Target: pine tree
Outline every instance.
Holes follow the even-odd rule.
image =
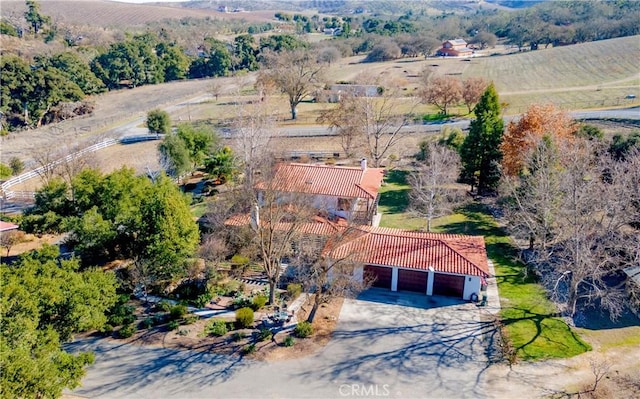
[[[474,110],[477,119],[471,120],[470,131],[459,150],[463,166],[461,176],[462,181],[470,184],[472,188],[477,185],[479,195],[496,191],[500,178],[500,170],[499,166],[502,158],[502,153],[500,147],[502,140],[504,128],[503,120],[500,114],[500,105],[497,93],[493,84],[489,84]]]

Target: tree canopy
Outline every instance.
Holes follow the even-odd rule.
[[[461,174],[461,180],[477,187],[480,194],[490,193],[496,190],[500,179],[500,163],[502,159],[502,154],[500,147],[503,135],[504,127],[498,95],[493,84],[489,84],[474,110],[476,118],[471,121],[470,130],[460,149],[460,154],[463,167]]]
[[[105,313],[116,301],[116,282],[114,274],[92,269],[80,271],[78,260],[58,260],[58,247],[46,246],[40,250],[23,255],[14,265],[0,264],[3,283],[1,287],[0,305],[1,318],[0,327],[0,367],[2,371],[0,378],[0,396],[7,398],[34,397],[59,397],[64,389],[77,387],[84,373],[84,367],[93,362],[93,355],[89,353],[71,354],[62,349],[61,343],[70,340],[74,333],[100,328],[106,321]]]

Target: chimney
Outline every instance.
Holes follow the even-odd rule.
[[[256,205],[252,208],[250,222],[252,228],[257,231],[259,229],[260,225],[259,211],[259,207],[260,206]]]
[[[366,158],[362,158],[360,162],[361,168],[364,172],[367,168],[367,162]]]

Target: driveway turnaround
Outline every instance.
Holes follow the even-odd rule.
[[[84,340],[70,345],[73,350],[93,350],[96,355],[95,364],[90,367],[81,387],[70,393],[83,397],[98,398],[333,398],[358,397],[441,398],[474,398],[491,397],[481,380],[487,368],[495,330],[492,322],[481,317],[481,310],[472,304],[449,298],[371,289],[362,294],[358,299],[345,301],[332,339],[322,351],[305,358],[274,362],[260,362],[234,356],[115,343],[107,340]]]

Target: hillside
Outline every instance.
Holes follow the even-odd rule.
[[[235,13],[221,13],[213,9],[196,9],[182,7],[178,4],[132,4],[101,0],[69,1],[59,0],[41,1],[41,11],[45,14],[51,16],[54,22],[68,24],[126,28],[169,19],[178,20],[185,18],[197,18],[228,19],[245,20],[251,22],[260,22],[273,20],[273,11],[266,11]],[[26,10],[25,1],[2,0],[2,15],[11,19],[21,17]]]

